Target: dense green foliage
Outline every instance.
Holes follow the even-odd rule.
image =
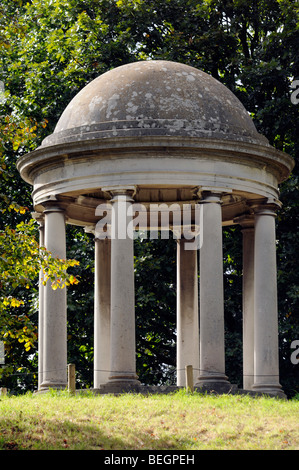
[[[5,97],[0,104],[0,114],[7,131],[1,138],[3,163],[10,171],[9,179],[0,179],[0,191],[20,206],[31,207],[30,189],[20,178],[15,168],[16,158],[36,147],[53,129],[63,109],[80,89],[98,75],[116,66],[133,61],[155,58],[183,62],[203,70],[221,81],[237,95],[251,114],[258,130],[268,138],[271,144],[298,159],[298,105],[291,102],[292,82],[298,78],[298,3],[294,0],[167,0],[22,0],[2,0],[0,8],[0,79],[5,85]],[[136,275],[137,364],[140,380],[151,384],[173,380],[175,361],[175,293],[176,287],[175,244],[172,240],[136,241],[135,261]],[[291,396],[298,388],[298,366],[291,363],[291,342],[299,337],[298,203],[299,199],[298,170],[297,165],[292,175],[281,187],[282,208],[277,220],[277,240],[281,379],[284,388]],[[73,273],[81,276],[81,284],[68,288],[69,304],[68,318],[69,361],[76,363],[80,385],[89,386],[92,382],[93,335],[93,242],[88,234],[68,227],[68,257],[78,259],[81,264]],[[224,230],[225,300],[227,374],[232,382],[242,385],[242,348],[241,235],[238,227]],[[2,216],[1,226],[12,226],[29,216],[7,210]],[[35,370],[36,358],[18,350],[16,362],[20,368],[25,364],[29,371]],[[23,381],[7,378],[7,387],[20,387]],[[36,293],[22,292],[22,298],[32,300],[27,304],[32,306]],[[36,313],[29,317],[36,322]]]

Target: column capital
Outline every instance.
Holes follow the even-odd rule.
[[[265,200],[261,200],[253,201],[250,204],[251,209],[253,214],[256,215],[267,215],[276,216],[276,212],[282,207],[282,204],[278,199],[274,198],[269,198]]]
[[[218,188],[201,188],[199,192],[199,194],[201,197],[198,202],[198,204],[213,203],[223,204],[222,203],[222,197],[226,194],[231,193],[232,191],[228,189],[229,190]]]
[[[199,203],[213,202],[220,203],[222,198],[225,194],[230,194],[232,193],[232,189],[228,188],[218,187],[208,187],[200,186],[198,190],[197,194],[200,198],[198,202]]]
[[[52,213],[59,213],[64,217],[65,223],[68,219],[68,217],[66,213],[65,207],[57,201],[51,201],[43,203],[44,209],[43,214],[46,215]]]
[[[114,198],[118,196],[127,196],[132,198],[132,201],[137,191],[137,187],[133,185],[124,186],[120,185],[117,185],[113,186],[106,186],[101,188],[104,193],[108,193],[108,194],[110,198]],[[113,202],[113,199],[110,201]]]
[[[60,212],[65,213],[65,209],[63,208],[58,204],[54,204],[50,203],[52,204],[47,204],[45,205],[44,214],[51,212]]]
[[[90,233],[94,235],[95,235],[95,225],[87,225],[89,226],[84,226],[84,232],[86,233]]]
[[[58,198],[55,194],[53,194],[40,201],[40,205],[44,208],[43,212],[50,210],[57,211],[64,211],[66,206],[66,203],[65,203]]]
[[[242,232],[245,230],[253,230],[254,228],[255,219],[254,214],[244,214],[244,215],[237,217],[233,220],[235,222],[233,223],[239,224],[242,228]]]
[[[96,225],[90,225],[84,227],[84,232],[90,234],[92,234],[94,237],[94,242],[101,241],[111,238],[108,236],[106,237],[100,236],[104,234],[101,232],[99,233],[96,229]]]
[[[41,229],[44,225],[44,214],[39,212],[32,212],[31,214],[33,219],[35,219],[38,223],[40,226]]]

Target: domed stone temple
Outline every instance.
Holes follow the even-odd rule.
[[[293,158],[269,145],[267,139],[258,133],[248,113],[232,92],[208,74],[184,64],[158,60],[137,62],[118,67],[103,74],[84,87],[65,108],[54,130],[35,151],[21,157],[17,164],[21,177],[33,187],[34,216],[40,222],[40,242],[55,256],[66,258],[65,224],[80,226],[94,234],[95,248],[94,315],[94,389],[101,393],[120,390],[141,390],[135,364],[134,235],[144,229],[153,237],[160,230],[166,239],[170,229],[177,241],[177,386],[185,386],[185,365],[193,365],[195,388],[228,392],[232,386],[225,372],[222,227],[237,224],[243,228],[243,389],[278,396],[285,396],[279,381],[275,218],[280,206],[278,185],[288,177],[293,167]],[[50,286],[40,286],[39,338],[39,391],[45,391],[51,388],[65,388],[67,383],[67,305],[65,289],[52,290]]]

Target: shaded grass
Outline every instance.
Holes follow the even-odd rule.
[[[142,395],[126,394],[118,396],[106,395],[95,396],[83,394],[71,396],[66,392],[40,395],[29,394],[17,397],[0,397],[0,449],[12,449],[57,450],[61,449],[84,450],[220,450],[228,449],[241,450],[299,450],[299,400],[288,401],[271,398],[230,395],[210,396],[197,393],[189,394],[183,391],[168,395]]]

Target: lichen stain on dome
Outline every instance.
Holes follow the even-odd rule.
[[[61,142],[93,139],[97,138],[158,135],[192,137],[207,137],[265,143],[266,139],[258,133],[249,115],[242,104],[230,90],[211,76],[193,67],[179,63],[164,61],[142,61],[121,66],[104,73],[85,86],[73,99],[65,109],[60,118],[53,134],[43,141],[43,146]]]

